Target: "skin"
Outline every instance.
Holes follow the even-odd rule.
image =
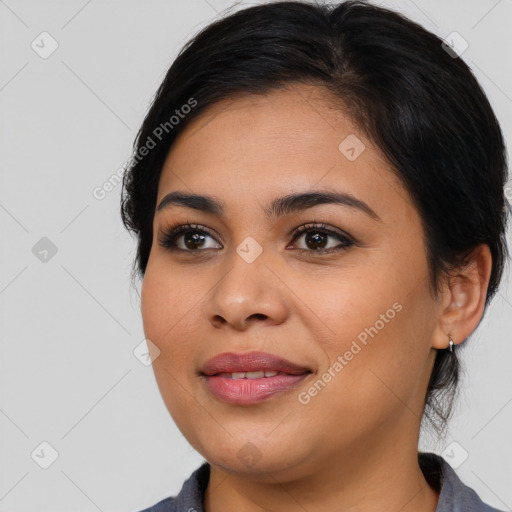
[[[189,123],[170,150],[160,177],[157,205],[168,192],[181,191],[214,196],[225,204],[225,217],[175,205],[155,213],[153,244],[142,287],[142,312],[145,335],[160,350],[152,365],[165,405],[188,442],[212,465],[204,504],[206,512],[286,510],[435,512],[439,493],[428,485],[417,462],[419,429],[427,386],[437,350],[447,348],[450,333],[455,343],[465,339],[476,327],[482,316],[491,267],[491,253],[486,245],[476,248],[472,263],[442,283],[439,301],[431,296],[421,220],[409,196],[378,149],[320,87],[297,85],[262,96],[246,96],[218,102]],[[296,388],[252,406],[231,405],[216,400],[206,389],[199,370],[208,359],[223,352],[248,352],[257,350],[272,353],[312,370],[312,374]],[[326,204],[268,220],[263,209],[277,196],[320,189],[348,192],[367,203],[381,219],[344,205]],[[376,323],[396,302],[402,307],[354,357],[305,405],[298,400],[350,347],[360,333]],[[293,241],[289,230],[316,221],[355,238],[356,244],[328,254],[315,254],[304,233]],[[174,253],[158,244],[159,233],[171,225],[189,222],[212,230],[203,247],[184,253]],[[337,147],[349,134],[355,134],[367,148],[352,162]],[[264,251],[250,264],[235,250],[250,235]],[[238,455],[248,451],[255,456],[251,465]],[[324,241],[327,247],[341,246],[336,236]]]

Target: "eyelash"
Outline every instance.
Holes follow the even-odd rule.
[[[332,230],[328,229],[324,223],[309,223],[294,229],[289,235],[293,237],[291,242],[293,242],[305,233],[311,232],[320,233],[337,238],[343,245],[324,249],[313,250],[309,249],[295,249],[303,253],[322,254],[343,251],[355,245],[355,241],[346,235]],[[171,226],[160,232],[160,236],[158,241],[159,245],[172,252],[191,253],[205,252],[205,249],[189,250],[191,249],[183,249],[176,247],[175,239],[180,235],[189,232],[204,234],[214,238],[213,233],[208,229],[197,224],[193,225],[189,223]]]

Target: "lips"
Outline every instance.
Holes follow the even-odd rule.
[[[258,403],[280,393],[291,389],[311,374],[311,370],[271,354],[259,352],[251,352],[246,354],[224,353],[216,356],[208,361],[201,370],[208,391],[217,399],[223,402],[238,405],[248,405]]]
[[[226,353],[218,355],[207,361],[202,370],[203,375],[211,376],[222,373],[233,373],[267,371],[272,372],[279,372],[291,375],[300,375],[310,371],[307,367],[302,367],[287,360],[268,353],[258,352],[244,353],[246,354]]]

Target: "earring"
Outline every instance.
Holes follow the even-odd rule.
[[[454,352],[453,345],[454,347],[454,343],[452,339],[451,335],[449,335],[449,349],[452,354]]]

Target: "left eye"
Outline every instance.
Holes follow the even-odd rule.
[[[302,251],[319,253],[330,252],[346,249],[355,243],[347,236],[337,232],[327,229],[322,225],[318,226],[302,227],[295,231],[293,241],[298,240],[302,238],[305,247],[298,247],[298,249]],[[329,244],[329,239],[336,239],[339,243]]]

